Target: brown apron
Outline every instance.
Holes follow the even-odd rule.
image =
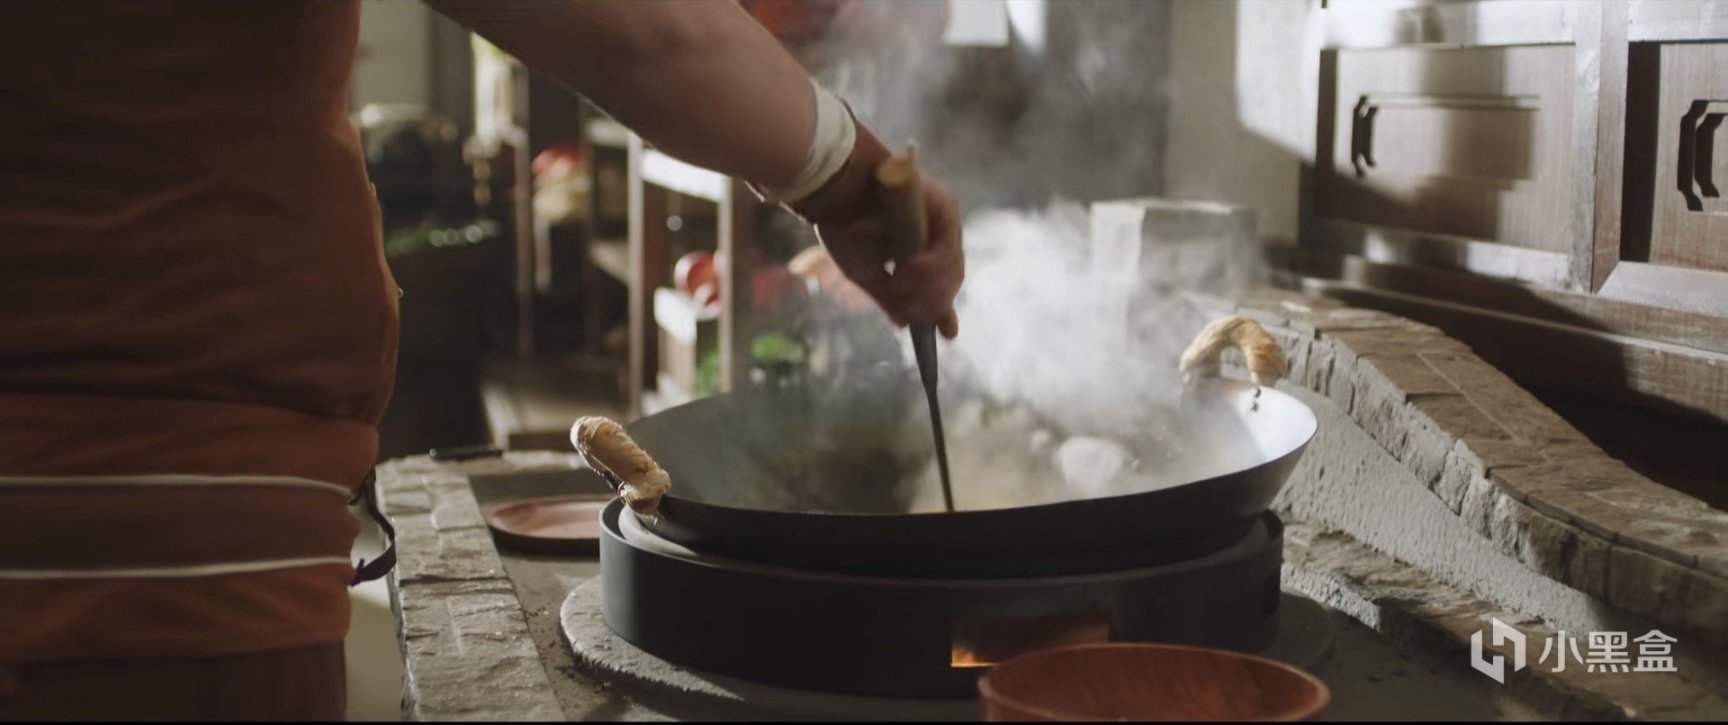
[[[348,557],[359,526],[347,507],[378,455],[376,425],[388,401],[397,347],[396,287],[387,270],[358,137],[348,120],[349,80],[358,40],[359,3],[346,0],[214,1],[62,0],[5,3],[0,13],[0,287],[0,663],[13,694],[0,699],[6,717],[73,717],[96,712],[139,718],[222,717],[251,701],[263,716],[314,716],[340,712],[340,644],[349,626],[348,588],[357,574]]]

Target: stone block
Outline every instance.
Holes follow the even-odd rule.
[[[1453,439],[1433,427],[1410,416],[1402,416],[1406,420],[1403,444],[1396,457],[1409,468],[1413,475],[1429,489],[1435,488],[1444,471],[1454,445]]]
[[[1488,473],[1509,468],[1541,465],[1547,461],[1534,449],[1526,444],[1506,438],[1488,438],[1465,435],[1459,437],[1460,454],[1470,463]]]
[[[1314,342],[1309,338],[1299,337],[1290,344],[1282,345],[1286,358],[1286,373],[1284,379],[1293,383],[1312,390],[1308,385],[1309,378],[1308,369],[1310,354],[1310,348]]]
[[[1468,348],[1461,343],[1440,333],[1435,328],[1403,326],[1380,329],[1351,329],[1320,332],[1321,336],[1343,344],[1359,357],[1398,357],[1428,354],[1434,355],[1447,354],[1457,355],[1469,353]]]
[[[1395,329],[1417,324],[1410,320],[1380,311],[1357,308],[1339,308],[1326,310],[1317,310],[1312,314],[1306,316],[1306,321],[1319,332],[1353,330]]]
[[[1583,495],[1585,485],[1599,485],[1568,478],[1562,475],[1560,484],[1552,486],[1538,486],[1529,492],[1527,499],[1532,506],[1551,516],[1581,528],[1608,541],[1616,541],[1619,531],[1625,528],[1626,516],[1632,512],[1621,511]]]
[[[1445,466],[1433,489],[1434,494],[1455,514],[1460,512],[1464,496],[1472,481],[1483,476],[1479,468],[1470,464],[1455,446],[1447,457]]]
[[[1418,356],[1366,357],[1357,363],[1359,371],[1368,374],[1377,374],[1383,376],[1408,396],[1443,395],[1457,395],[1458,391],[1451,382],[1438,374]]]
[[[1492,504],[1488,513],[1489,521],[1488,537],[1502,553],[1520,561],[1526,561],[1529,557],[1531,519],[1542,515],[1508,496],[1497,495],[1492,497]]]
[[[1509,495],[1525,502],[1551,516],[1558,517],[1564,520],[1565,514],[1562,510],[1544,506],[1540,501],[1531,501],[1531,494],[1539,490],[1561,488],[1565,487],[1566,478],[1563,467],[1555,464],[1541,464],[1539,465],[1490,469],[1489,477]]]
[[[1455,439],[1496,440],[1511,440],[1511,434],[1467,397],[1459,394],[1413,396],[1409,402],[1421,416],[1432,422],[1433,426]],[[1535,454],[1531,451],[1531,457],[1540,460]]]
[[[1728,621],[1728,580],[1620,545],[1610,548],[1608,574],[1607,601],[1613,605],[1647,617],[1666,626],[1674,626],[1686,633],[1663,631],[1680,639],[1675,647],[1728,646],[1728,629],[1722,625]],[[1705,638],[1708,642],[1687,642],[1688,634]]]
[[[1466,487],[1460,506],[1459,514],[1462,522],[1471,530],[1482,536],[1491,538],[1491,524],[1493,511],[1496,504],[1496,499],[1501,497],[1496,486],[1487,479],[1477,478],[1471,480]]]
[[[1709,548],[1721,548],[1722,540],[1716,533],[1706,528],[1695,518],[1656,512],[1648,512],[1640,516],[1619,518],[1616,542],[1643,552],[1692,568],[1699,567],[1699,550]]]
[[[1303,378],[1298,382],[1304,387],[1322,396],[1330,396],[1330,385],[1333,372],[1334,357],[1330,345],[1318,340],[1310,340],[1305,348],[1307,359],[1303,367]],[[1347,410],[1347,405],[1343,408]]]
[[[502,577],[504,570],[486,527],[439,529],[432,525],[429,515],[418,514],[396,518],[398,562],[397,582],[472,580]]]
[[[1587,442],[1586,438],[1562,418],[1502,373],[1473,355],[1455,355],[1423,353],[1422,357],[1435,371],[1453,383],[1465,397],[1515,439],[1533,444],[1540,449],[1559,443]]]
[[[380,511],[390,518],[415,514],[430,514],[433,507],[432,495],[422,487],[400,487],[386,490],[381,486],[378,490],[378,501]]]
[[[453,488],[431,491],[433,507],[431,513],[433,525],[441,530],[471,527],[484,527],[485,523],[477,502],[470,487],[464,485],[459,488]]]
[[[1344,413],[1351,414],[1355,403],[1355,358],[1346,350],[1336,345],[1326,344],[1331,359],[1325,393],[1338,407]]]
[[[412,623],[404,633],[403,650],[407,664],[404,711],[414,719],[533,720],[564,719],[510,583],[500,578],[475,581],[405,584],[398,588],[404,622]]]
[[[1528,520],[1527,538],[1519,553],[1520,560],[1537,572],[1599,599],[1605,598],[1610,543],[1601,538],[1539,512],[1535,512]]]
[[[1698,557],[1697,565],[1700,570],[1715,576],[1728,578],[1728,539],[1716,533],[1715,542],[1707,545],[1701,546],[1697,553]]]
[[[1404,413],[1405,407],[1405,397],[1402,392],[1379,376],[1357,374],[1351,382],[1353,390],[1350,412],[1356,423],[1386,450],[1396,456],[1401,449],[1408,430]]]

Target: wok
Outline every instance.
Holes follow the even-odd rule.
[[[955,512],[914,510],[916,479],[906,474],[926,463],[895,441],[921,439],[927,452],[930,431],[917,429],[918,417],[901,415],[917,393],[898,389],[820,400],[784,390],[714,395],[630,423],[626,430],[671,476],[672,486],[645,527],[661,537],[706,554],[830,573],[951,578],[1042,576],[1084,573],[1178,562],[1217,551],[1239,540],[1270,505],[1316,430],[1316,417],[1301,401],[1274,389],[1220,377],[1192,383],[1172,415],[1182,440],[1140,441],[1143,445],[1171,447],[1180,479],[1111,495],[969,511],[967,493],[1005,482],[966,479],[965,471],[954,472]]]

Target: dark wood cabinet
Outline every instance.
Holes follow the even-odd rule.
[[[1438,325],[1554,405],[1617,457],[1664,469],[1663,477],[1710,500],[1727,499],[1728,455],[1728,297],[1728,8],[1728,0],[1604,0],[1596,3],[1493,0],[1400,3],[1328,0],[1323,9],[1313,162],[1305,178],[1300,239],[1283,265],[1299,286]]]
[[[1653,176],[1632,193],[1647,195],[1651,213],[1647,235],[1647,261],[1654,265],[1728,273],[1728,161],[1728,57],[1728,42],[1701,44],[1662,44],[1640,49],[1638,71],[1657,85],[1638,101],[1651,106],[1645,127],[1630,129],[1653,147],[1635,143],[1631,148],[1647,149],[1653,159]]]
[[[1564,252],[1573,161],[1568,144],[1572,103],[1572,53],[1564,45],[1500,48],[1442,49],[1402,48],[1334,51],[1335,91],[1322,112],[1331,115],[1331,149],[1318,173],[1316,213],[1326,218],[1497,242],[1527,248]]]

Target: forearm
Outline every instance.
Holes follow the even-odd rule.
[[[662,151],[689,162],[770,187],[782,187],[794,179],[806,163],[813,130],[813,95],[807,72],[739,6],[729,0],[428,0],[429,4],[538,71],[563,82],[584,95]]]

